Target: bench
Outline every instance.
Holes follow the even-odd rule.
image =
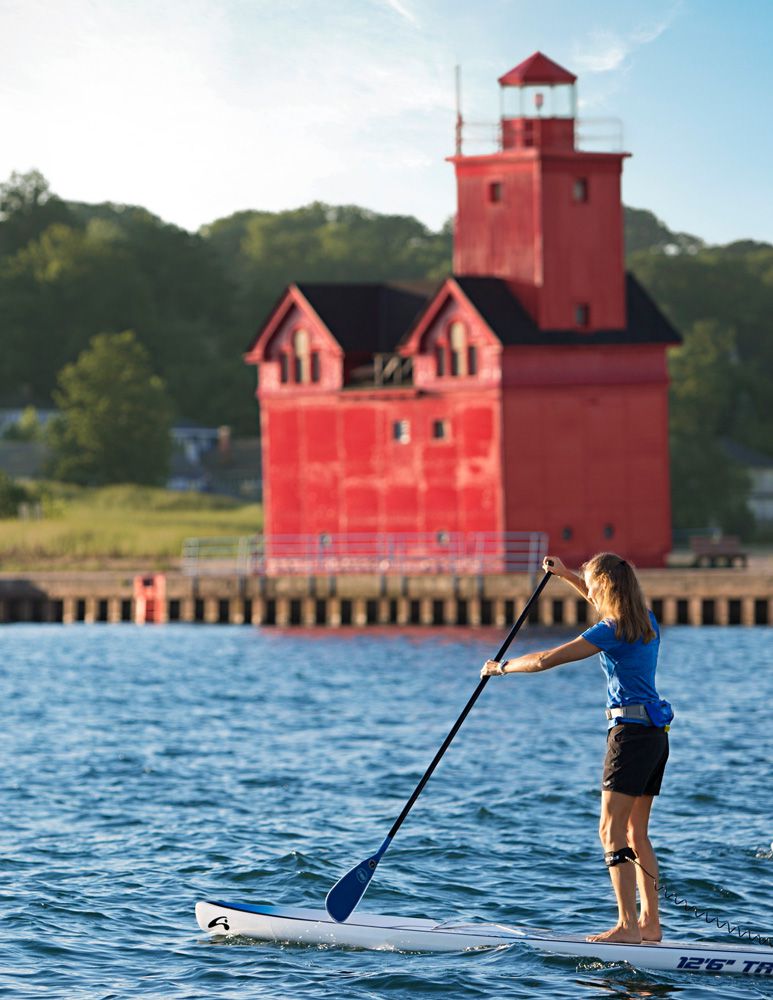
[[[690,538],[690,548],[693,554],[693,567],[716,567],[747,566],[747,554],[741,547],[740,539],[736,536],[729,535],[716,537],[710,536],[694,536]]]

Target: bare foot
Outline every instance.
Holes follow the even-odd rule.
[[[596,935],[591,935],[586,938],[587,941],[594,942],[614,942],[639,944],[642,940],[642,935],[638,925],[627,927],[619,924],[609,930]]]
[[[659,921],[639,921],[642,941],[660,942],[662,939],[662,931]]]

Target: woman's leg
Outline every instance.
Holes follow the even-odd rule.
[[[636,943],[642,940],[636,905],[636,873],[630,860],[608,867],[618,907],[618,923],[608,931],[588,937],[592,941],[618,941]],[[637,798],[622,793],[611,791],[602,791],[601,813],[599,831],[601,842],[605,853],[617,851],[629,845],[628,838],[629,819]]]
[[[643,940],[652,941],[661,941],[662,934],[659,918],[659,900],[657,888],[659,870],[657,859],[648,835],[648,824],[654,796],[646,796],[635,797],[628,824],[627,843],[634,851],[641,866],[636,865],[636,879],[639,891],[640,907],[639,923]]]

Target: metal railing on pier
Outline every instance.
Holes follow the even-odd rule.
[[[508,573],[536,573],[547,550],[547,535],[542,532],[483,532],[463,533],[440,532],[379,534],[375,533],[222,537],[218,538],[188,538],[183,545],[182,567],[185,574],[192,576],[286,576],[300,575],[395,574],[407,576],[434,574],[462,575]]]

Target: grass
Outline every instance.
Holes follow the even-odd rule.
[[[54,483],[34,484],[42,499],[42,518],[38,520],[0,519],[0,570],[7,571],[53,569],[96,569],[132,563],[143,570],[174,568],[179,560],[184,539],[193,536],[233,536],[254,534],[262,529],[262,506],[254,503],[247,504],[225,497],[129,485],[89,488]]]

